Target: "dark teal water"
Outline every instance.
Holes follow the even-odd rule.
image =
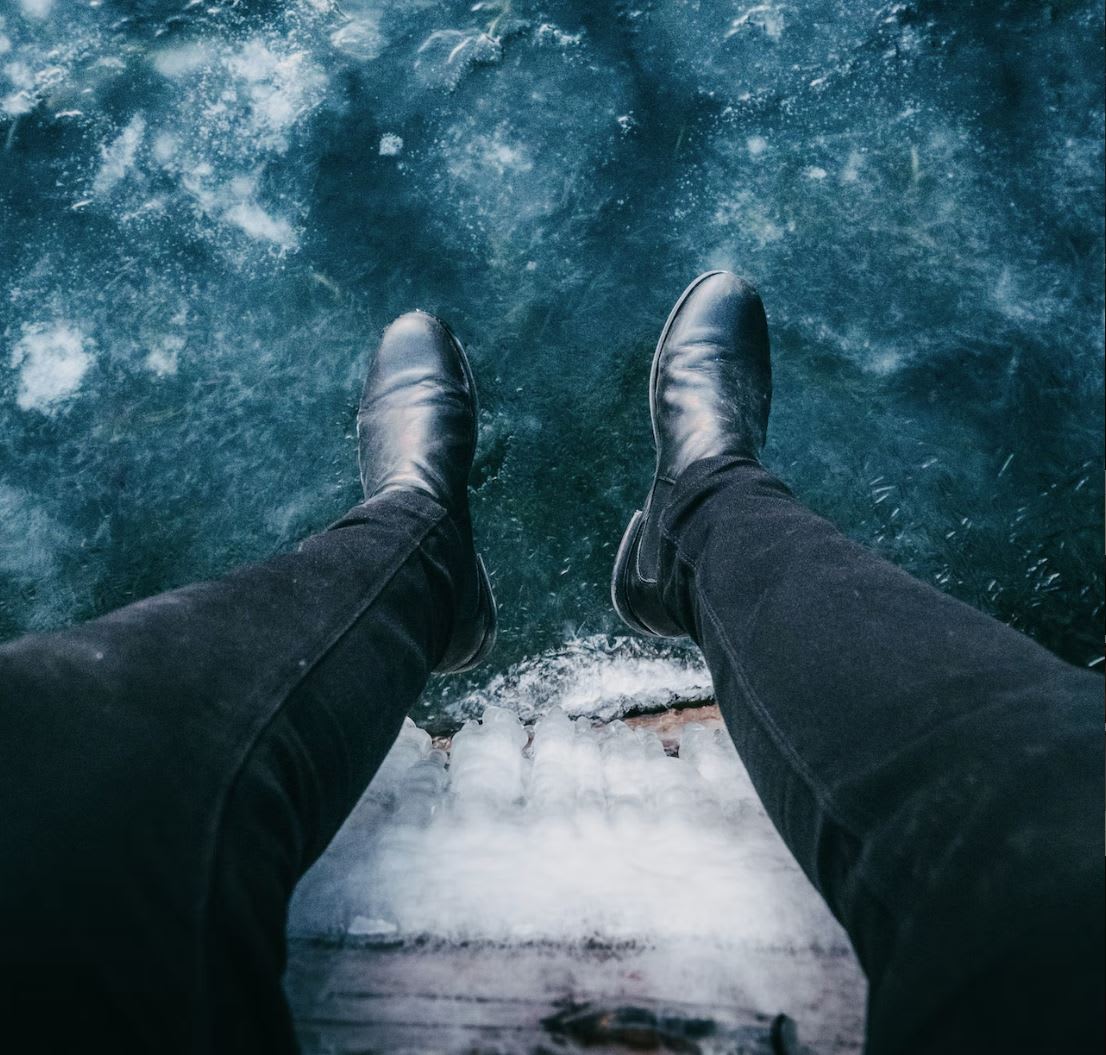
[[[1,0],[0,50],[0,634],[62,625],[287,547],[335,517],[358,496],[352,425],[360,380],[372,344],[391,317],[416,305],[447,317],[472,353],[484,404],[474,515],[502,605],[503,635],[493,670],[576,636],[618,631],[606,597],[612,551],[652,472],[645,389],[651,347],[672,299],[699,270],[724,266],[751,276],[763,290],[775,340],[777,394],[767,459],[815,508],[919,575],[1017,625],[1080,665],[1101,657],[1103,580],[1103,3],[914,2],[384,3],[319,0],[215,4]]]

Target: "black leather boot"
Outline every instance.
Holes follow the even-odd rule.
[[[431,315],[418,311],[403,315],[388,327],[366,378],[357,419],[360,473],[366,499],[395,488],[425,492],[448,510],[467,540],[472,572],[462,577],[451,640],[437,671],[442,673],[468,670],[480,663],[494,646],[497,621],[495,601],[487,572],[473,545],[468,500],[468,481],[477,443],[478,401],[473,375],[463,348],[445,324]]]
[[[656,452],[656,473],[644,509],[635,513],[625,532],[614,565],[611,596],[617,613],[634,631],[651,636],[674,637],[687,633],[663,607],[658,582],[661,516],[678,476],[693,462],[722,454],[756,459],[765,442],[772,387],[767,325],[761,298],[751,285],[728,272],[716,271],[701,275],[684,291],[666,321],[653,360],[650,384],[650,407]]]

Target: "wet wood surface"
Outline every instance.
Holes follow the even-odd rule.
[[[862,999],[852,958],[803,950],[752,949],[741,952],[731,979],[697,977],[694,961],[682,956],[686,978],[674,992],[665,951],[631,945],[570,947],[545,944],[504,946],[442,943],[332,946],[294,941],[291,948],[287,985],[305,1055],[352,1055],[366,1052],[459,1055],[538,1055],[651,1051],[706,1055],[852,1055],[860,1051]],[[774,1004],[772,993],[788,993],[787,1007]],[[814,1018],[820,1023],[816,1033],[803,1026]]]

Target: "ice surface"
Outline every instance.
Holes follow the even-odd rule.
[[[847,939],[793,861],[764,814],[725,730],[687,725],[676,757],[668,757],[656,736],[618,721],[599,727],[554,708],[536,723],[529,748],[527,732],[512,712],[490,706],[481,722],[470,721],[454,739],[451,759],[432,747],[430,736],[408,721],[383,767],[345,827],[297,890],[290,918],[290,933],[301,936],[429,937],[458,941],[634,942],[640,944],[693,941],[717,949],[722,960],[742,948],[816,948],[847,952]]]
[[[574,679],[584,700],[602,677],[627,680],[602,690],[608,700],[686,675],[684,658],[602,663],[576,644],[619,632],[606,589],[621,529],[644,496],[653,463],[644,400],[651,347],[672,300],[697,271],[723,265],[753,276],[767,299],[776,357],[776,400],[766,459],[815,508],[922,577],[1014,623],[1081,664],[1101,657],[1103,206],[1102,0],[1053,5],[815,0],[704,0],[636,5],[286,0],[263,4],[66,4],[19,0],[0,11],[0,456],[7,493],[5,539],[51,524],[41,552],[10,546],[0,587],[0,635],[64,623],[291,546],[357,499],[352,417],[369,350],[390,318],[417,305],[448,317],[472,355],[484,406],[473,496],[476,529],[502,604],[500,646],[491,669],[433,687],[419,717],[436,723],[501,691],[486,679],[535,677]]]

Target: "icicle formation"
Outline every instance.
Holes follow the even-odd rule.
[[[698,940],[724,946],[847,948],[846,940],[790,857],[761,808],[725,730],[690,724],[683,732],[678,757],[667,756],[657,735],[617,722],[597,728],[556,708],[537,723],[530,746],[526,730],[511,711],[489,707],[481,722],[471,721],[454,737],[451,761],[410,721],[343,831],[298,889],[290,921],[293,934],[440,938],[454,940],[633,941]]]

